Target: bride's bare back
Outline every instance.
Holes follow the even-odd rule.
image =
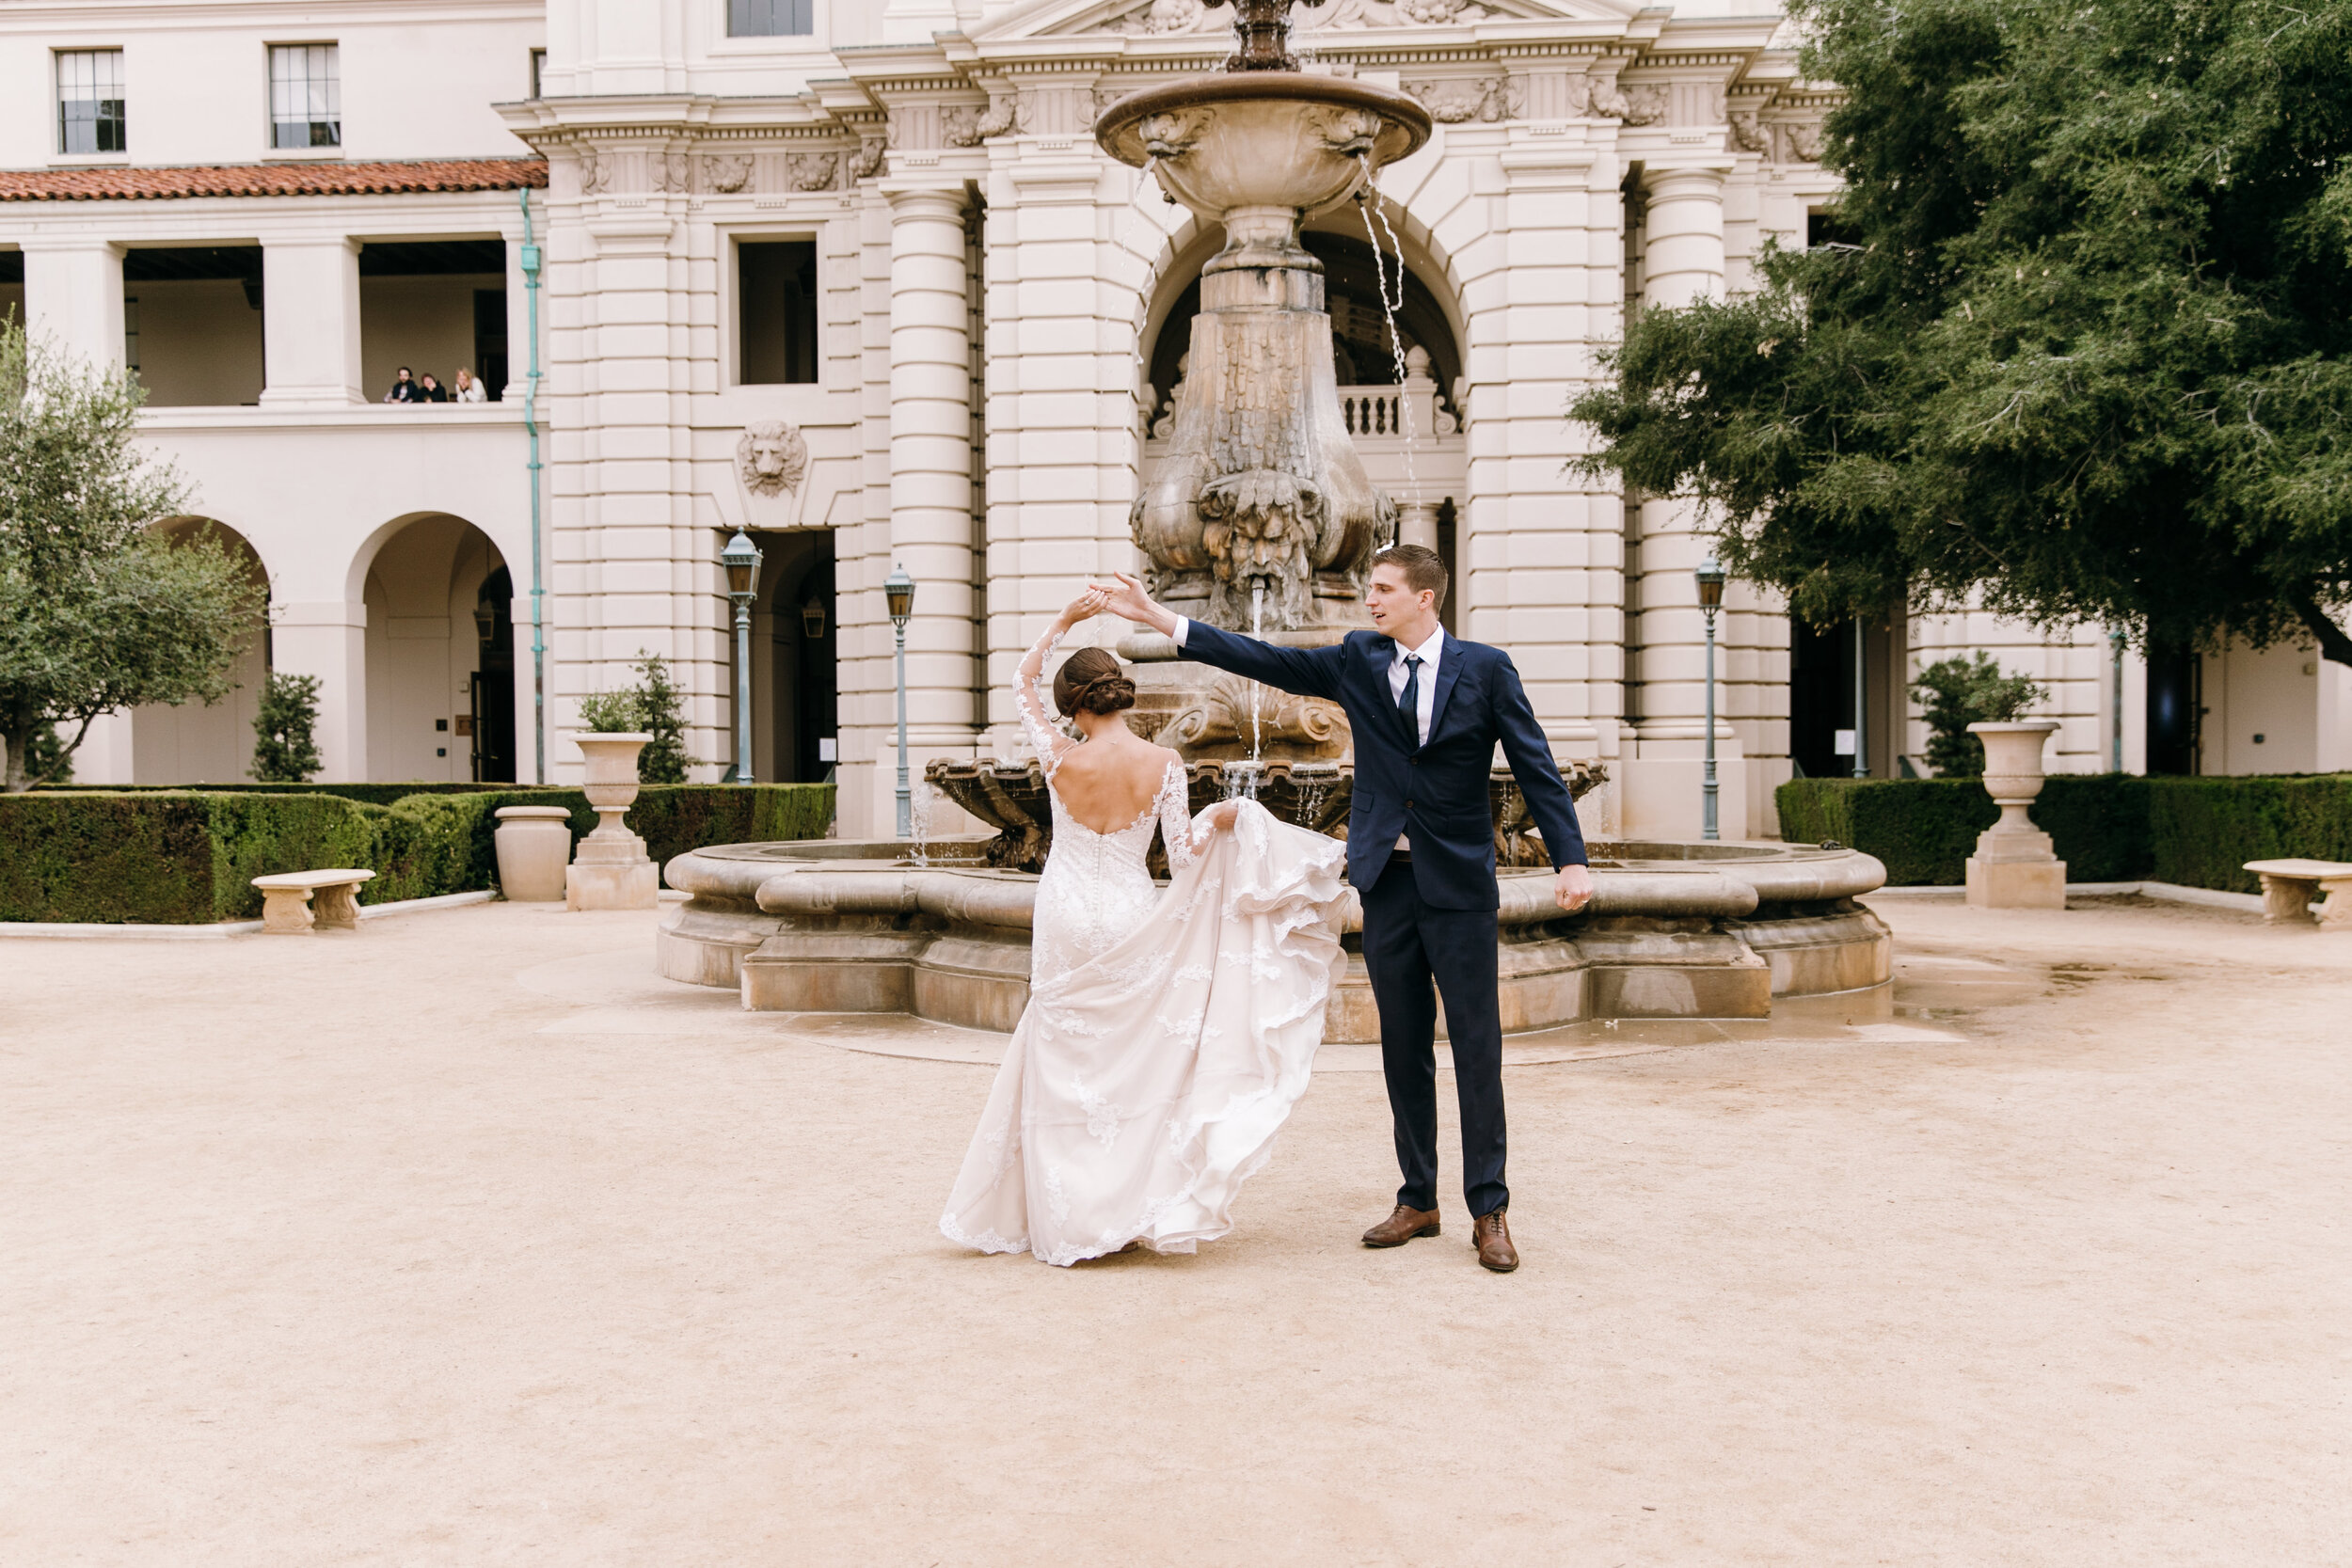
[[[1176,753],[1137,737],[1116,714],[1111,716],[1085,741],[1063,752],[1050,785],[1060,798],[1065,810],[1076,821],[1099,834],[1111,834],[1129,827],[1152,809],[1171,761],[1180,761]]]

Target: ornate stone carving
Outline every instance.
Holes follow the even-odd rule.
[[[1206,9],[1201,0],[1143,0],[1143,2],[1099,24],[1094,31],[1106,34],[1155,36],[1180,34],[1200,29],[1206,17]]]
[[[980,112],[968,105],[950,105],[941,110],[939,118],[942,144],[950,148],[967,148],[977,145],[981,138],[978,129]]]
[[[799,192],[821,192],[835,188],[843,156],[835,151],[790,153],[786,160],[787,182],[792,190]]]
[[[1147,152],[1154,159],[1173,159],[1189,151],[1207,126],[1209,116],[1205,109],[1187,109],[1148,116],[1140,122],[1139,133]]]
[[[1477,120],[1487,124],[1516,118],[1518,110],[1516,85],[1499,74],[1479,79],[1405,84],[1405,89],[1426,105],[1435,120],[1448,124]]]
[[[787,491],[797,492],[805,475],[808,459],[807,447],[799,430],[787,420],[768,420],[749,423],[738,442],[737,458],[739,477],[747,489],[756,496],[774,497]]]
[[[1325,106],[1309,110],[1304,118],[1307,125],[1331,151],[1344,157],[1360,159],[1371,155],[1385,123],[1381,117],[1366,109]]]
[[[1771,151],[1771,143],[1760,123],[1757,110],[1750,109],[1733,109],[1728,113],[1729,137],[1735,148],[1748,152],[1766,154]]]
[[[1009,92],[993,94],[989,107],[975,124],[976,140],[984,140],[1020,130],[1023,107],[1017,95]]]
[[[1229,748],[1246,751],[1258,747],[1263,754],[1280,761],[1295,752],[1312,759],[1347,743],[1349,733],[1343,711],[1330,702],[1286,693],[1225,674],[1215,679],[1153,735],[1154,743],[1182,750],[1186,756],[1200,756]]]
[[[580,191],[582,195],[601,194],[610,188],[612,171],[610,160],[601,158],[595,148],[583,145],[577,149]]]
[[[1823,132],[1822,124],[1817,121],[1794,121],[1786,123],[1784,130],[1789,150],[1795,160],[1803,162],[1817,162],[1820,155]]]
[[[1595,82],[1591,94],[1591,108],[1595,115],[1621,119],[1628,126],[1644,126],[1656,123],[1664,119],[1669,109],[1669,89],[1662,84],[1642,84],[1623,90],[1613,79]]]
[[[720,194],[733,194],[751,188],[754,160],[749,153],[710,154],[702,159],[702,182],[704,190]]]
[[[882,171],[885,163],[888,141],[886,135],[868,135],[861,137],[858,150],[847,155],[846,165],[850,180],[861,180],[874,177]]]
[[[1483,20],[1488,14],[1486,7],[1473,4],[1469,0],[1395,0],[1394,9],[1398,20],[1407,25],[1444,25],[1466,20]]]

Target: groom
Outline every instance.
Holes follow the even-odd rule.
[[[1501,742],[1556,872],[1555,901],[1572,914],[1590,903],[1594,887],[1572,802],[1509,657],[1499,649],[1449,637],[1438,622],[1449,575],[1435,550],[1401,544],[1375,555],[1365,599],[1375,630],[1351,632],[1340,645],[1295,650],[1229,633],[1167,611],[1130,576],[1100,588],[1110,610],[1171,637],[1183,657],[1343,706],[1356,746],[1347,868],[1363,908],[1363,954],[1381,1021],[1384,1066],[1403,1180],[1393,1214],[1363,1234],[1366,1246],[1388,1247],[1438,1233],[1434,981],[1444,1001],[1462,1123],[1465,1192],[1480,1263],[1505,1274],[1519,1262],[1508,1230],[1499,992],[1498,883],[1487,788],[1493,750]]]

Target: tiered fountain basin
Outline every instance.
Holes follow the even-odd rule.
[[[1592,1019],[1767,1018],[1775,999],[1873,990],[1890,982],[1889,929],[1855,898],[1883,884],[1881,863],[1851,849],[1756,843],[1594,843],[1597,896],[1585,913],[1566,918],[1553,903],[1548,871],[1510,869],[1501,873],[1501,1002],[1505,1033],[1520,1034]],[[668,883],[691,895],[658,933],[657,966],[671,979],[739,990],[748,1010],[902,1014],[970,1028],[1009,1033],[1027,1003],[1036,876],[991,867],[978,836],[934,843],[917,864],[902,841],[816,841],[723,846],[691,851],[668,863]],[[1376,1043],[1377,1019],[1360,953],[1360,912],[1351,892],[1345,917],[1347,970],[1327,1018],[1327,1042]]]

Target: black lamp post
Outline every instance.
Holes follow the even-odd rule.
[[[897,698],[897,836],[903,840],[912,837],[911,788],[907,747],[906,626],[911,619],[916,583],[901,565],[897,565],[884,583],[889,616],[895,627]]]
[[[1695,573],[1699,601],[1706,622],[1705,733],[1703,799],[1703,839],[1712,842],[1719,839],[1719,787],[1717,772],[1715,724],[1715,652],[1716,616],[1721,607],[1727,575],[1712,555],[1704,560]]]
[[[751,612],[756,591],[758,571],[764,553],[739,529],[723,547],[720,558],[727,578],[729,594],[735,608],[737,736],[735,782],[745,785],[754,782],[751,759]]]

